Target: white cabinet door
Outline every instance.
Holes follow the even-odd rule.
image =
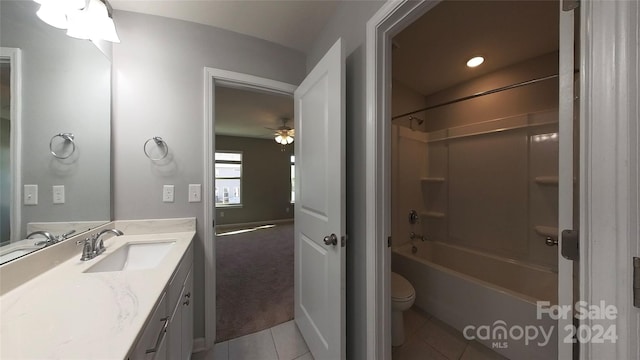
[[[182,351],[182,334],[181,336],[182,328],[182,303],[178,302],[171,310],[171,314],[170,323],[167,331],[168,345],[168,359],[180,359]]]
[[[342,239],[345,231],[345,146],[344,97],[345,79],[341,40],[338,40],[305,79],[294,93],[296,138],[295,143],[296,164],[295,249],[295,320],[315,359],[345,359],[345,249]]]
[[[147,360],[156,359],[166,359],[167,337],[167,326],[169,319],[167,315],[167,303],[165,294],[163,293],[162,297],[154,311],[142,334],[134,348],[128,359],[133,360],[138,360],[143,359]]]
[[[179,305],[182,313],[181,316],[181,336],[181,340],[182,352],[180,358],[183,359],[189,359],[193,349],[193,302],[192,298],[193,282],[193,269],[191,269],[184,283],[184,291]]]

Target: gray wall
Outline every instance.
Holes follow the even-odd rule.
[[[110,87],[111,65],[107,58],[89,41],[69,38],[63,30],[56,29],[39,20],[35,15],[39,5],[32,1],[0,1],[0,44],[4,47],[22,48],[22,157],[23,184],[39,184],[38,206],[22,206],[22,235],[26,235],[26,223],[30,221],[47,222],[51,221],[110,220]],[[52,136],[62,132],[74,132],[77,150],[68,160],[57,160],[49,153],[49,143]],[[53,205],[52,185],[65,185],[66,203]]]
[[[221,225],[284,219],[293,219],[294,207],[290,202],[291,193],[290,168],[290,157],[293,153],[293,144],[284,147],[273,140],[230,136],[216,136],[216,151],[237,151],[242,152],[242,160],[241,207],[216,207],[216,224]]]
[[[265,41],[203,25],[177,20],[116,10],[114,17],[121,41],[113,50],[113,198],[115,219],[173,218],[193,216],[197,218],[197,232],[195,240],[194,279],[195,299],[194,334],[195,338],[204,336],[204,287],[203,258],[204,242],[212,239],[204,239],[203,203],[187,203],[187,192],[189,183],[204,183],[203,87],[204,67],[212,67],[254,75],[294,84],[300,83],[305,73],[305,56],[299,52]],[[166,161],[154,163],[145,157],[142,150],[143,143],[152,136],[161,136],[167,141],[170,151]],[[162,203],[161,196],[163,184],[175,184],[175,203]]]
[[[317,62],[338,38],[342,38],[346,63],[346,82],[347,178],[347,231],[349,238],[347,256],[347,307],[346,311],[347,341],[347,359],[366,359],[366,327],[367,323],[366,310],[366,226],[365,217],[367,202],[365,190],[366,174],[365,162],[366,154],[366,109],[365,42],[366,22],[384,3],[380,1],[347,1],[340,4],[335,14],[319,35],[307,57],[307,70],[310,71]]]

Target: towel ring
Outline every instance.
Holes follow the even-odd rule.
[[[61,159],[66,159],[70,157],[75,151],[76,149],[76,145],[74,141],[74,134],[72,133],[60,133],[55,135],[51,138],[49,146],[51,154],[56,158]],[[56,137],[61,137],[66,142],[70,142],[72,146],[72,148],[68,155],[64,156],[57,153],[53,150],[53,142]]]
[[[157,136],[154,137],[149,139],[145,142],[143,146],[143,150],[145,154],[150,160],[154,161],[158,161],[164,159],[168,154],[169,149],[167,144],[166,143],[161,137]],[[164,152],[161,156],[157,158],[153,158],[148,152],[147,150],[147,146],[150,141],[151,141],[155,142],[158,147],[164,147],[165,151]]]

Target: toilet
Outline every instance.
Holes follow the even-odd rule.
[[[392,335],[392,346],[396,347],[401,345],[405,342],[403,319],[403,312],[408,309],[414,304],[415,296],[415,289],[407,279],[400,275],[394,272],[391,272],[391,297],[392,319],[392,327],[391,331]]]

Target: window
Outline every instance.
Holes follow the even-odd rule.
[[[242,153],[238,152],[215,152],[215,202],[216,206],[236,206],[241,205],[242,160]]]
[[[295,156],[291,154],[290,161],[290,165],[291,191],[291,204],[295,203]]]

